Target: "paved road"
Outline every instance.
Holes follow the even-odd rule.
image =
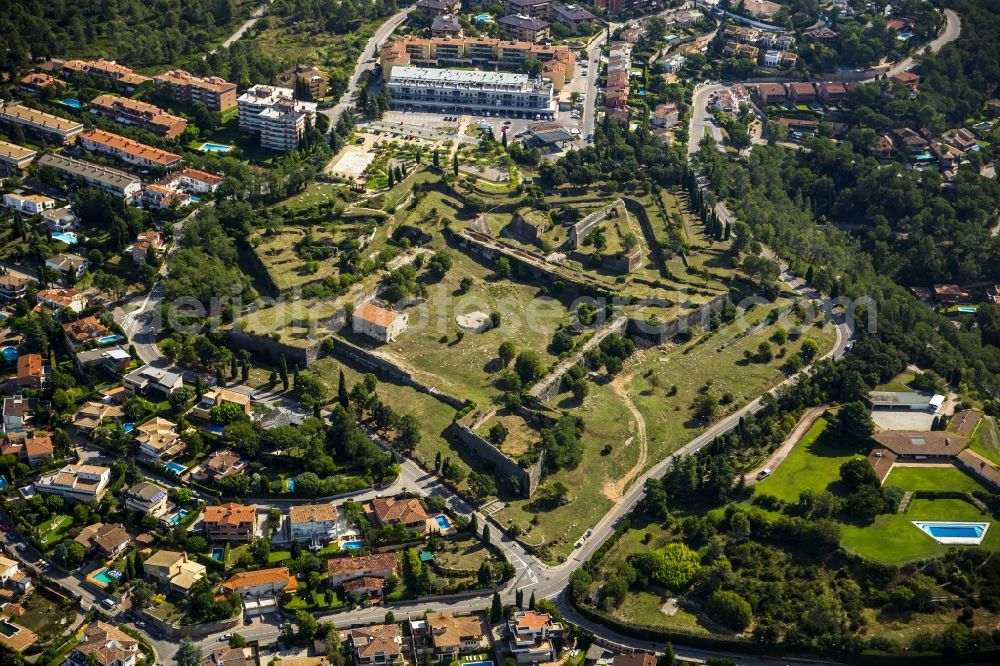
[[[344,112],[355,107],[355,97],[358,91],[358,83],[363,71],[374,70],[378,50],[384,42],[407,17],[414,6],[410,6],[398,12],[381,25],[368,41],[362,53],[359,58],[347,90],[335,106],[319,110],[331,118],[330,128],[334,126]]]
[[[959,37],[961,30],[961,20],[958,14],[950,9],[944,9],[945,21],[945,26],[939,35],[927,45],[931,52],[936,53],[940,51],[945,45],[953,41]],[[912,68],[915,62],[913,57],[907,57],[889,69],[887,74],[891,76]]]
[[[234,42],[239,40],[263,15],[268,7],[275,0],[267,0],[257,8],[243,24],[228,38],[222,44],[222,48],[227,48]]]

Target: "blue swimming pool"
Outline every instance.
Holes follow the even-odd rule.
[[[78,237],[76,233],[72,232],[59,232],[52,234],[52,238],[59,241],[69,245],[74,245],[78,243]]]
[[[446,530],[451,528],[451,524],[447,516],[440,514],[436,516],[435,515],[434,519],[437,524],[441,529]]]
[[[488,14],[480,14],[475,16],[473,20],[478,23],[481,22],[488,22],[491,20],[491,16]]]
[[[121,573],[115,570],[104,568],[93,576],[94,580],[107,585],[118,580],[121,576]]]
[[[292,477],[287,480],[287,486],[288,492],[294,492],[295,488],[295,477]]]
[[[3,321],[7,319],[11,316],[8,312],[4,311],[0,311],[0,321]]]
[[[182,509],[174,514],[169,518],[167,522],[171,525],[176,525],[190,514],[186,509]]]
[[[178,475],[182,474],[186,471],[186,467],[178,463],[174,462],[168,462],[164,464],[166,469],[173,472]]]
[[[190,195],[190,201],[196,203],[201,201],[200,197],[194,195]]]
[[[82,109],[82,105],[80,101],[74,98],[68,98],[60,101],[60,103],[68,107],[76,109]]]
[[[363,541],[348,541],[341,544],[341,549],[346,550],[351,550],[360,549],[363,545]]]
[[[122,335],[113,334],[115,335],[110,335],[101,337],[97,339],[97,342],[101,344],[108,344],[120,341],[124,339]]]
[[[9,485],[5,477],[1,476],[0,477],[0,490],[6,489]]]
[[[224,433],[224,428],[220,426],[214,425],[207,425],[206,430],[214,434],[221,435]]]
[[[133,423],[128,422],[123,424],[123,432],[128,433],[132,432],[135,428],[134,423]]]
[[[5,361],[11,362],[16,361],[19,355],[17,350],[13,347],[4,347],[1,353]]]
[[[985,537],[990,524],[989,522],[955,522],[933,521],[912,521],[915,526],[940,543],[947,545],[979,545]]]
[[[223,153],[230,152],[233,148],[232,146],[228,145],[207,142],[200,145],[200,150],[207,152],[216,152]]]
[[[477,661],[475,662],[465,662],[464,666],[493,666],[493,661]]]
[[[957,311],[963,313],[976,313],[978,309],[977,307],[971,307],[965,306],[967,307],[959,307],[958,306]]]
[[[217,561],[221,562],[224,554],[224,548],[213,548],[211,551],[211,558]]]

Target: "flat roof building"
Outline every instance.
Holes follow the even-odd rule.
[[[129,68],[118,64],[114,61],[101,58],[95,61],[71,60],[63,63],[61,73],[66,74],[80,74],[104,78],[109,82],[128,91],[134,91],[139,85],[151,81],[150,77],[138,74]]]
[[[47,154],[40,157],[37,164],[54,168],[65,178],[72,180],[81,179],[86,185],[100,189],[120,197],[130,198],[141,191],[141,180],[125,172],[100,165],[59,154]]]
[[[405,38],[386,42],[381,51],[380,59],[384,79],[389,80],[394,67],[412,66],[427,67],[472,67],[505,71],[519,71],[527,61],[536,60],[544,64],[554,59],[566,66],[564,78],[571,81],[575,72],[576,60],[572,51],[567,46],[552,46],[535,44],[525,41],[513,41],[482,37],[454,38],[442,37],[433,39]]]
[[[110,469],[102,466],[78,464],[70,464],[54,472],[42,475],[35,483],[36,490],[44,494],[59,495],[85,503],[92,500],[100,501],[104,495],[110,480]]]
[[[307,123],[315,125],[317,104],[310,102],[295,100],[293,89],[258,84],[249,89],[237,99],[240,130],[259,134],[262,147],[280,151],[288,151],[297,149],[304,135]]]
[[[84,129],[81,123],[39,111],[18,103],[0,101],[0,120],[9,126],[17,124],[27,131],[53,141],[60,144],[71,144]]]
[[[502,114],[553,114],[556,110],[552,85],[537,79],[530,79],[527,75],[502,72],[431,69],[412,67],[394,67],[388,84],[394,105],[402,109],[476,114],[486,112],[494,112]]]
[[[36,151],[26,148],[4,141],[0,141],[0,164],[6,166],[10,172],[17,172],[26,169],[35,158],[37,154]]]

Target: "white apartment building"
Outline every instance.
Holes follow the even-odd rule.
[[[303,543],[309,546],[320,547],[337,538],[343,526],[343,522],[335,505],[327,503],[325,504],[303,505],[294,506],[289,509],[288,518],[290,540]]]
[[[24,215],[28,216],[38,214],[55,207],[56,201],[51,198],[39,195],[24,195],[13,193],[3,195],[3,199],[4,205]]]
[[[307,122],[315,125],[317,103],[294,100],[294,93],[292,89],[257,84],[237,98],[239,126],[241,130],[259,134],[262,147],[280,151],[287,151],[297,149],[304,135]]]
[[[397,67],[392,69],[388,85],[394,106],[402,110],[480,114],[484,113],[526,115],[555,114],[556,106],[551,83],[538,79],[530,79],[528,75],[503,72]]]
[[[43,494],[58,495],[85,503],[91,500],[99,501],[103,498],[110,480],[110,469],[102,466],[79,464],[70,464],[55,472],[41,476],[35,483],[36,490]]]

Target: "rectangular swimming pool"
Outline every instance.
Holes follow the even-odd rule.
[[[68,107],[76,109],[82,109],[82,105],[80,101],[74,98],[68,98],[60,101],[60,103]]]
[[[0,634],[8,638],[13,636],[20,631],[18,627],[5,620],[0,619]]]
[[[913,521],[913,525],[943,545],[980,545],[985,537],[990,524],[989,522],[949,522],[927,521]]]
[[[179,475],[183,474],[186,470],[184,466],[178,463],[174,462],[168,462],[164,465],[166,469]]]
[[[437,524],[442,530],[446,530],[451,528],[451,524],[447,516],[440,514],[434,517],[434,519]]]
[[[217,152],[224,153],[232,151],[232,146],[228,145],[206,142],[200,146],[200,150],[207,152]]]
[[[224,548],[213,548],[210,554],[212,559],[216,560],[221,562],[223,558],[224,552]]]
[[[105,568],[100,571],[93,576],[94,580],[107,585],[117,580],[117,576],[112,575],[109,569]]]

